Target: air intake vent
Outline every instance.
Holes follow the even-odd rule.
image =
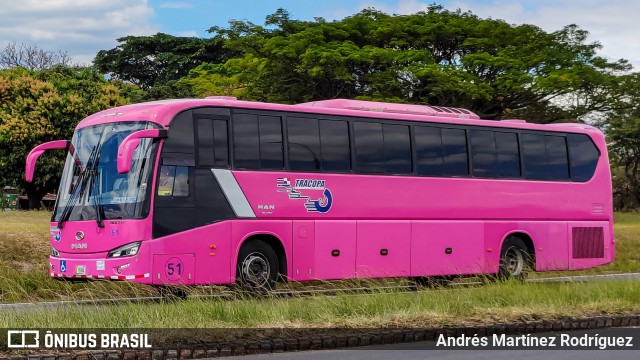
[[[604,236],[602,227],[573,227],[572,254],[574,259],[600,258],[604,258]]]
[[[409,104],[389,103],[368,101],[344,99],[334,99],[332,100],[326,100],[297,104],[297,106],[303,106],[329,108],[364,111],[404,114],[434,116],[458,118],[463,119],[480,119],[478,115],[466,109],[437,106],[433,106]]]

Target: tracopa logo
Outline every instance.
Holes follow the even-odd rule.
[[[37,330],[7,330],[7,347],[15,349],[34,348],[39,348],[40,344],[40,332]]]

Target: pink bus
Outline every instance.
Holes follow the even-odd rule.
[[[417,279],[476,274],[497,274],[520,278],[528,268],[538,271],[583,269],[613,262],[614,250],[611,178],[605,141],[600,130],[581,124],[538,125],[519,120],[487,121],[464,109],[336,99],[291,105],[238,101],[228,97],[161,101],[124,106],[98,113],[80,121],[71,141],[61,140],[34,147],[26,161],[26,180],[32,181],[36,160],[47,149],[66,149],[67,159],[51,224],[50,274],[54,278],[128,280],[157,286],[240,283],[251,288],[273,288],[276,282],[356,278],[409,277]]]

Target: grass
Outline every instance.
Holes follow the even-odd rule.
[[[254,328],[306,329],[311,328],[379,328],[453,326],[491,324],[515,321],[552,319],[581,316],[638,313],[640,309],[640,283],[617,280],[616,282],[523,284],[516,282],[497,283],[475,288],[456,288],[410,292],[389,291],[366,294],[288,298],[267,297],[230,300],[203,300],[193,299],[176,302],[148,304],[122,304],[110,306],[72,306],[54,309],[42,309],[16,312],[0,318],[0,327],[7,328],[186,328],[238,328],[251,335]]]
[[[603,273],[612,272],[635,272],[640,271],[640,213],[616,213],[614,217],[614,237],[616,241],[616,259],[613,263],[597,268],[589,269],[584,273],[594,273],[599,272]]]
[[[98,282],[74,284],[54,281],[49,278],[48,267],[49,242],[48,238],[50,213],[43,211],[0,212],[0,287],[0,302],[23,302],[47,300],[94,299],[133,296],[156,296],[155,290],[150,287],[126,282]],[[538,277],[585,274],[601,274],[640,271],[640,213],[615,213],[615,230],[617,256],[614,262],[605,266],[574,272],[550,272],[534,274]],[[376,285],[398,285],[398,280],[390,280],[358,281],[351,280],[347,281],[302,285],[307,288],[342,287]],[[195,292],[206,293],[217,290],[208,288],[199,288]],[[284,288],[299,288],[300,284],[287,284]]]
[[[232,300],[191,298],[185,301],[161,303],[129,303],[106,306],[68,306],[60,308],[40,308],[7,312],[0,316],[0,328],[56,327],[63,328],[240,328],[234,332],[224,332],[219,336],[228,337],[254,334],[254,328],[274,328],[287,329],[326,328],[416,327],[474,325],[521,320],[536,320],[580,316],[636,313],[640,312],[640,283],[628,281],[582,283],[523,283],[511,282],[490,284],[479,287],[404,292],[391,290],[329,296],[238,298]],[[72,284],[53,281],[48,276],[48,246],[49,212],[0,212],[0,302],[15,302],[72,299],[89,299],[155,295],[154,290],[149,287],[125,282],[103,282]],[[617,259],[613,264],[579,272],[544,273],[550,275],[626,272],[640,271],[640,214],[616,214]],[[362,286],[363,282],[347,281],[301,285],[306,288]],[[398,280],[379,280],[363,284],[397,284]],[[216,292],[215,288],[198,288],[197,292]],[[291,289],[301,284],[286,284]]]
[[[49,239],[50,213],[43,211],[17,211],[13,212],[0,212],[0,303],[17,302],[27,302],[45,300],[84,299],[91,299],[127,296],[144,296],[155,294],[154,290],[148,287],[130,283],[99,282],[74,284],[55,281],[49,277],[48,266],[48,258],[50,250]]]

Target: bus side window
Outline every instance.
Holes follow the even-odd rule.
[[[569,168],[567,147],[566,142],[566,138],[563,136],[559,136],[545,135],[545,141],[547,157],[547,177],[552,180],[569,180]]]
[[[169,166],[163,165],[161,168],[159,181],[158,186],[157,194],[160,196],[172,196],[173,192],[173,187],[175,176],[175,166]]]
[[[157,192],[158,196],[166,196],[185,197],[189,196],[188,175],[188,167],[184,166],[163,165],[161,168]]]
[[[569,149],[571,169],[571,176],[573,181],[585,182],[591,179],[595,172],[600,154],[598,149],[587,135],[581,134],[569,134],[567,138],[569,145]]]
[[[418,175],[423,175],[440,176],[444,174],[442,136],[441,129],[437,127],[419,126],[414,126],[414,132],[416,148],[415,150],[417,162],[416,167],[416,171]]]
[[[243,169],[260,169],[260,153],[258,119],[257,115],[240,113],[233,116],[233,136],[234,164],[236,168]]]
[[[521,177],[521,173],[520,158],[518,136],[516,133],[497,132],[495,134],[499,176],[503,178],[517,178]]]
[[[351,171],[351,153],[349,141],[349,125],[348,121],[319,120],[321,153],[322,157],[322,170],[327,171]]]
[[[471,150],[472,175],[479,177],[493,178],[498,176],[499,170],[497,157],[495,135],[494,131],[482,130],[470,130],[469,135]]]
[[[401,125],[397,125],[383,124],[383,129],[385,165],[385,173],[390,174],[411,174],[413,171],[410,132],[409,126]]]
[[[546,165],[546,152],[544,135],[540,134],[535,134],[525,133],[521,135],[521,144],[524,163],[524,177],[528,179],[542,180],[547,177],[545,169]]]
[[[296,171],[314,171],[321,170],[320,137],[318,120],[316,119],[289,117],[287,120],[289,158],[289,169]]]
[[[280,117],[270,116],[259,116],[258,124],[259,128],[260,166],[261,169],[273,169],[282,170],[284,167],[283,152],[282,129]]]
[[[442,128],[442,139],[443,167],[444,175],[449,176],[467,176],[469,173],[469,162],[467,148],[466,132],[464,129]]]
[[[562,136],[535,134],[530,134],[526,133],[522,135],[522,147],[525,169],[525,178],[540,180],[569,180],[569,169],[566,138]]]
[[[359,173],[385,173],[384,143],[383,130],[382,124],[378,123],[360,122],[354,122],[354,138],[356,154],[356,171]]]
[[[189,197],[188,174],[188,167],[182,166],[177,166],[176,171],[173,192],[173,196],[180,197]]]
[[[197,132],[198,146],[197,150],[198,158],[197,164],[201,167],[209,167],[228,168],[229,163],[228,158],[227,120],[203,118],[197,118]]]

